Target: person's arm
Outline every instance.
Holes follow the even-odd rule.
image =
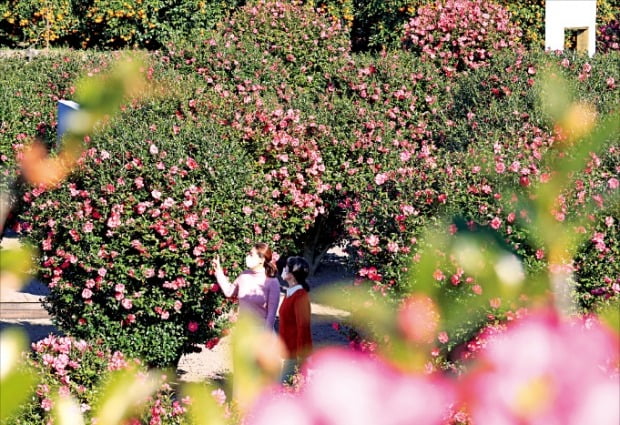
[[[274,330],[275,319],[278,308],[280,297],[279,282],[275,279],[270,279],[270,284],[266,288],[266,297],[267,303],[266,307],[267,312],[266,319],[266,325],[269,330]]]
[[[237,290],[238,286],[238,282],[239,278],[232,283],[231,284],[229,278],[225,275],[221,266],[219,256],[216,256],[212,261],[215,271],[215,275],[217,283],[220,287],[225,296],[229,298],[235,294]]]
[[[299,358],[303,361],[311,353],[312,349],[311,320],[311,308],[309,298],[307,294],[304,294],[304,296],[299,298],[295,304],[294,308],[296,321],[297,339],[297,351]]]

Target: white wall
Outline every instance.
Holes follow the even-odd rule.
[[[546,0],[545,21],[545,49],[556,50],[564,50],[564,28],[589,27],[588,42],[588,53],[591,57],[595,51],[596,29],[595,25],[596,21],[596,0]]]

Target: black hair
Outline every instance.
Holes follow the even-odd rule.
[[[303,257],[297,256],[293,256],[287,258],[286,265],[290,273],[294,276],[298,284],[301,284],[304,289],[308,292],[310,291],[310,287],[306,280],[309,274],[310,269],[309,264]]]

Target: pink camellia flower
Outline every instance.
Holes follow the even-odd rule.
[[[300,425],[375,425],[379,424],[386,425],[414,424],[435,425],[443,424],[449,413],[448,408],[455,399],[455,389],[450,382],[439,377],[401,373],[379,358],[372,358],[365,354],[342,349],[330,348],[316,353],[308,364],[304,374],[309,377],[299,393],[286,393],[276,391],[265,394],[258,400],[248,417],[249,425],[282,425],[291,423],[291,418],[295,418],[294,423]]]
[[[495,217],[491,220],[490,225],[491,227],[496,230],[500,228],[502,223],[501,219],[497,217]]]
[[[168,197],[167,197],[162,204],[162,208],[165,209],[171,208],[175,203],[175,202],[172,198]]]
[[[149,151],[152,155],[156,155],[159,151],[156,145],[152,144],[149,147]]]
[[[365,239],[369,246],[374,247],[378,245],[380,241],[378,236],[374,235],[370,235]]]
[[[391,253],[396,253],[400,250],[399,249],[398,243],[394,242],[390,241],[392,242],[388,242],[387,246],[387,250]]]
[[[438,281],[441,281],[445,279],[445,275],[443,273],[440,269],[436,269],[433,274],[433,278]]]
[[[216,401],[219,405],[224,405],[224,402],[225,404],[227,398],[225,392],[221,389],[217,388],[219,389],[212,390],[211,395]]]
[[[175,311],[179,312],[181,309],[183,305],[182,301],[176,300],[175,299],[173,307]]]
[[[192,332],[192,333],[197,331],[199,327],[199,325],[198,323],[194,321],[190,321],[187,327],[190,332]]]
[[[91,233],[94,228],[93,222],[89,221],[85,223],[84,223],[82,227],[82,231],[85,233]]]
[[[564,319],[551,312],[543,311],[513,322],[506,332],[490,341],[480,356],[479,367],[464,380],[462,386],[464,397],[472,415],[472,423],[479,425],[495,424],[518,425],[558,424],[569,425],[595,424],[600,425],[617,425],[620,421],[618,373],[616,369],[620,358],[620,344],[617,336],[593,319]]]
[[[133,306],[131,299],[125,298],[121,301],[121,305],[127,310],[130,310]]]
[[[385,183],[387,180],[387,175],[384,173],[380,173],[375,176],[375,182],[377,185],[381,185]]]
[[[162,194],[161,192],[157,190],[153,190],[151,193],[151,196],[155,199],[159,200],[160,199]]]
[[[523,187],[529,187],[530,185],[530,181],[528,177],[526,176],[521,176],[519,180],[519,184]]]
[[[53,405],[53,404],[52,400],[48,398],[44,398],[41,402],[41,407],[44,411],[48,411],[48,412],[52,409]]]
[[[187,158],[186,163],[187,167],[191,170],[197,169],[198,168],[198,164],[197,161],[192,158]]]
[[[107,222],[107,226],[112,229],[119,227],[121,224],[120,215],[113,212]]]
[[[620,185],[620,183],[618,179],[613,177],[608,180],[608,187],[613,190],[617,189]]]
[[[90,289],[86,288],[84,290],[83,288],[82,295],[81,293],[82,298],[86,299],[90,299],[92,297],[93,293]]]

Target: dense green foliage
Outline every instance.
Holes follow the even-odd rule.
[[[133,2],[124,2],[117,0],[96,0],[88,2],[73,0],[6,0],[0,7],[0,46],[15,47],[59,47],[115,49],[125,47],[136,47],[156,49],[170,42],[176,43],[203,36],[225,17],[245,4],[244,0],[204,1],[141,0]],[[436,7],[435,2],[424,0],[320,0],[315,2],[303,1],[321,8],[351,30],[351,42],[354,51],[378,50],[399,46],[403,24],[417,15],[419,7],[426,5]],[[542,48],[544,41],[544,0],[497,0],[496,3],[506,7],[511,14],[513,22],[524,30],[522,42],[531,48]],[[604,26],[614,19],[618,19],[619,0],[598,0],[597,5],[597,27]]]
[[[574,101],[589,102],[601,115],[618,110],[619,52],[589,58],[569,53],[559,55],[508,49],[494,34],[481,35],[480,45],[491,52],[473,66],[445,66],[426,57],[440,50],[392,50],[379,53],[352,53],[349,28],[327,13],[320,13],[309,6],[270,2],[248,4],[202,37],[153,52],[144,76],[160,85],[155,97],[124,106],[123,112],[90,138],[81,166],[65,182],[51,190],[20,186],[21,228],[41,250],[39,269],[52,289],[48,307],[58,325],[67,332],[146,359],[150,364],[170,364],[198,343],[213,341],[222,329],[229,304],[219,296],[209,269],[209,259],[218,252],[232,276],[241,270],[239,263],[251,242],[267,241],[282,255],[302,252],[316,265],[328,247],[347,242],[352,266],[360,278],[372,281],[376,292],[397,300],[409,288],[408,269],[417,258],[420,231],[446,213],[493,232],[524,261],[527,274],[547,267],[547,254],[518,221],[528,218],[520,206],[501,196],[509,186],[523,193],[547,181],[549,169],[543,158],[563,139],[538,103],[540,74],[547,68],[556,65],[576,95]],[[115,55],[66,52],[31,59],[5,59],[0,62],[3,84],[1,156],[6,182],[18,177],[15,163],[30,137],[43,137],[51,146],[56,137],[55,100],[73,96],[73,82],[79,73],[99,73]],[[619,297],[617,214],[618,150],[614,139],[603,150],[594,154],[586,170],[574,176],[575,186],[557,200],[557,221],[586,215],[589,222],[574,231],[584,237],[575,264],[579,302],[586,309]],[[479,286],[460,270],[435,270],[436,284],[455,286],[454,298],[478,296]],[[456,50],[456,63],[470,64],[469,49]],[[416,19],[409,21],[409,31],[415,31]]]

